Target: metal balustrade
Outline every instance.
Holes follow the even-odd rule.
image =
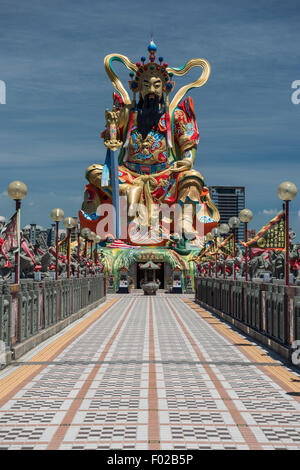
[[[266,313],[266,330],[268,334],[268,335],[272,336],[273,334],[273,298],[272,291],[273,285],[269,284],[271,285],[266,286],[266,292],[265,296],[266,300],[266,307],[265,305]]]
[[[196,300],[218,311],[226,314],[236,319],[243,324],[249,326],[254,330],[276,341],[278,343],[290,347],[294,339],[300,340],[300,288],[296,287],[290,287],[288,292],[288,287],[283,285],[259,282],[250,282],[229,280],[204,277],[196,277],[195,281],[196,287]],[[287,311],[287,300],[288,296],[293,305],[292,314]],[[288,316],[294,315],[292,319]],[[292,326],[290,330],[290,321]]]
[[[58,319],[58,287],[56,282],[50,280],[44,282],[43,293],[43,302],[44,308],[43,325],[45,329],[52,325],[56,323]]]
[[[278,331],[276,337],[280,339],[281,342],[284,342],[285,338],[285,294],[284,287],[282,286],[278,286],[277,288],[278,290],[276,294],[276,301],[278,320]]]
[[[71,313],[71,300],[70,295],[71,297],[71,292],[70,285],[72,281],[70,281],[66,279],[61,281],[60,294],[60,298],[61,306],[60,310],[61,314],[61,319],[67,318]]]
[[[284,286],[270,285],[266,287],[266,305],[267,333],[274,338],[280,339],[283,343],[285,336],[285,297]]]
[[[222,307],[225,313],[229,313],[230,311],[231,306],[230,305],[230,285],[228,281],[224,280],[221,284],[222,305]]]
[[[236,281],[232,287],[232,313],[234,317],[240,320],[242,320],[243,312],[243,294],[241,282],[237,281]]]
[[[0,341],[3,341],[8,349],[22,343],[39,332],[50,327],[58,322],[67,318],[71,315],[105,297],[105,288],[104,284],[106,280],[103,274],[84,278],[63,279],[56,281],[51,279],[40,282],[27,279],[21,280],[19,286],[0,281]]]
[[[81,307],[80,302],[80,279],[73,279],[72,284],[72,313],[74,313],[80,310]]]
[[[81,292],[81,308],[83,308],[87,306],[89,301],[89,280],[88,278],[84,278],[82,279]]]
[[[19,300],[18,323],[18,341],[21,342],[28,338],[30,335],[29,331],[30,331],[31,318],[30,303],[30,297],[29,293],[27,289],[27,282],[31,281],[21,281],[20,285],[19,296]]]
[[[94,279],[91,276],[89,279],[89,301],[93,302],[96,295],[96,291]]]
[[[240,305],[241,312],[244,312],[244,317],[240,315],[239,319],[244,321],[253,328],[260,330],[261,326],[261,314],[260,310],[261,296],[260,285],[253,282],[248,282],[241,286],[242,291],[244,288],[244,304]]]

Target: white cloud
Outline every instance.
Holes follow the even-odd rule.
[[[268,215],[275,215],[279,213],[280,212],[276,209],[263,209],[263,214]]]

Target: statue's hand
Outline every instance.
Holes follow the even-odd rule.
[[[174,169],[177,169],[182,171],[186,170],[190,170],[192,168],[193,164],[192,160],[188,159],[184,159],[180,161],[176,161],[173,166]]]
[[[106,121],[108,125],[111,125],[113,123],[117,125],[118,125],[119,116],[120,112],[119,110],[114,109],[111,111],[110,111],[107,109],[106,108],[105,115]]]

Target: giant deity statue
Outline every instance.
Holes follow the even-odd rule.
[[[117,210],[118,224],[120,215],[119,198],[126,195],[128,223],[125,240],[131,245],[166,246],[176,233],[175,222],[177,227],[181,228],[185,239],[196,246],[201,246],[201,238],[219,222],[219,213],[211,199],[203,177],[200,172],[194,169],[194,165],[199,136],[195,115],[193,100],[185,95],[190,89],[204,85],[210,76],[210,64],[204,59],[191,59],[181,68],[170,67],[160,56],[157,62],[155,55],[157,48],[152,39],[148,48],[149,54],[149,61],[142,57],[141,62],[133,63],[125,56],[118,54],[111,54],[105,57],[104,63],[105,69],[117,92],[113,93],[113,111],[106,110],[106,128],[102,135],[107,151],[105,164],[93,164],[86,169],[86,177],[89,183],[85,189],[84,202],[79,214],[81,225],[97,233],[97,226],[101,218],[99,208],[105,204],[113,204]],[[170,97],[175,85],[174,76],[183,76],[194,67],[202,67],[201,76],[193,82],[180,88],[170,102]],[[130,71],[129,85],[132,95],[131,99],[115,72],[112,65],[114,61],[122,62]],[[155,218],[162,205],[166,207],[186,207],[190,210],[181,211],[175,216],[171,214],[169,218],[170,226],[169,231],[159,218]],[[147,232],[144,227],[153,229]],[[118,230],[116,239],[120,235]],[[120,155],[115,155],[118,150]]]

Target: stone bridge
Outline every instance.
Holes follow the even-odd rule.
[[[227,322],[209,307],[200,306],[193,295],[159,294],[155,296],[144,296],[139,292],[123,295],[106,295],[102,280],[89,280],[86,295],[80,290],[86,286],[71,286],[78,291],[72,298],[68,317],[60,318],[69,301],[62,300],[64,286],[56,286],[60,291],[55,306],[60,305],[57,323],[50,321],[45,325],[44,311],[56,311],[48,297],[58,294],[43,293],[43,305],[40,297],[40,308],[29,323],[37,325],[33,333],[22,342],[28,344],[0,373],[0,449],[132,449],[136,450],[227,449],[300,449],[300,375],[292,363],[241,330],[240,326],[228,321],[235,317],[227,312]],[[53,331],[36,346],[30,341],[56,325],[60,325],[60,331]],[[34,304],[35,289],[29,290],[22,290],[23,297],[30,295]],[[91,294],[91,283],[98,283],[98,294]],[[34,307],[29,307],[24,315],[26,319]]]

